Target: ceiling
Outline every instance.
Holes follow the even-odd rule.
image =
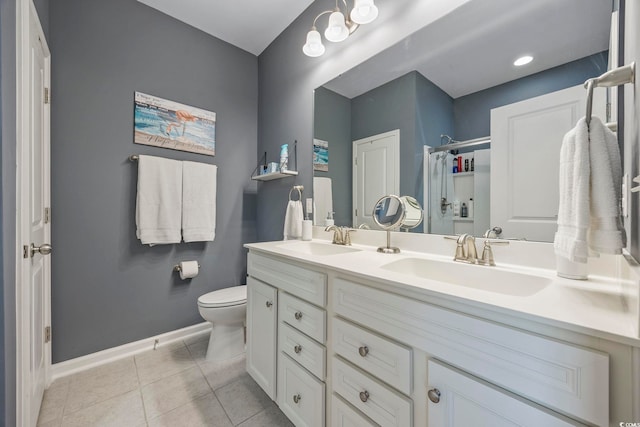
[[[459,97],[485,89],[607,50],[609,46],[611,13],[611,2],[602,0],[543,0],[515,2],[511,0],[472,0],[459,7],[447,15],[331,81],[324,86],[351,99],[415,69],[455,99]],[[524,67],[515,67],[512,61],[525,54],[534,56],[534,61]]]
[[[610,0],[544,0],[528,1],[498,0],[471,0],[434,22],[326,85],[329,89],[352,98],[415,69],[454,98],[504,83],[608,49],[611,7]],[[312,0],[182,0],[137,0],[175,18],[249,52],[257,56],[314,1]],[[527,66],[516,68],[511,63],[522,54],[532,54],[536,60]],[[392,13],[394,5],[404,3],[391,0],[376,0],[385,3],[385,8]],[[300,34],[301,46],[306,34]],[[313,60],[322,61],[322,57]]]
[[[288,26],[314,1],[312,0],[180,0],[137,0],[147,5],[205,32],[251,53],[257,56]]]

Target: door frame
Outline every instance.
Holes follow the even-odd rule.
[[[357,204],[358,165],[357,164],[357,148],[360,144],[390,137],[394,137],[393,143],[394,145],[393,149],[396,163],[394,179],[397,187],[398,193],[400,192],[400,129],[393,130],[352,141],[352,224],[353,227],[357,227],[356,225],[357,217],[355,212]]]
[[[29,353],[31,332],[28,306],[30,299],[30,289],[26,284],[29,279],[29,258],[23,258],[23,246],[31,244],[29,237],[29,213],[26,209],[28,198],[24,196],[30,183],[29,172],[23,165],[29,160],[30,112],[32,107],[30,99],[30,75],[29,70],[31,25],[35,26],[45,54],[45,74],[43,78],[45,86],[51,90],[51,54],[34,5],[32,0],[17,0],[16,5],[16,284],[16,424],[22,426],[34,426],[38,420],[31,420],[31,399],[30,392],[32,384]],[[45,104],[43,112],[43,135],[45,146],[43,157],[46,186],[45,206],[50,207],[50,104]],[[45,292],[43,305],[45,324],[50,326],[51,312],[51,266],[50,257],[45,257]],[[44,364],[45,388],[51,381],[51,342],[44,344]],[[46,227],[45,233],[50,242],[51,228],[50,223]]]

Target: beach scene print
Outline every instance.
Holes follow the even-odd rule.
[[[328,163],[329,159],[328,148],[328,143],[329,142],[317,139],[314,139],[313,148],[313,163],[315,171],[328,171]]]
[[[216,113],[135,91],[134,110],[134,143],[215,156],[215,139]]]

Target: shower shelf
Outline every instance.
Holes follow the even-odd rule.
[[[453,173],[452,176],[455,177],[474,176],[474,172],[472,171],[468,172],[465,172]]]
[[[472,218],[464,217],[461,217],[457,218],[453,218],[453,221],[456,222],[472,222],[475,220]]]

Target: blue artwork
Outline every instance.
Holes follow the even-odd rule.
[[[329,142],[317,139],[314,139],[313,148],[314,157],[313,163],[314,167],[314,171],[323,171],[327,172],[328,170],[329,153],[328,152],[328,143]]]
[[[215,137],[216,113],[178,103],[135,91],[134,118],[134,143],[191,152],[208,155],[215,156]]]

